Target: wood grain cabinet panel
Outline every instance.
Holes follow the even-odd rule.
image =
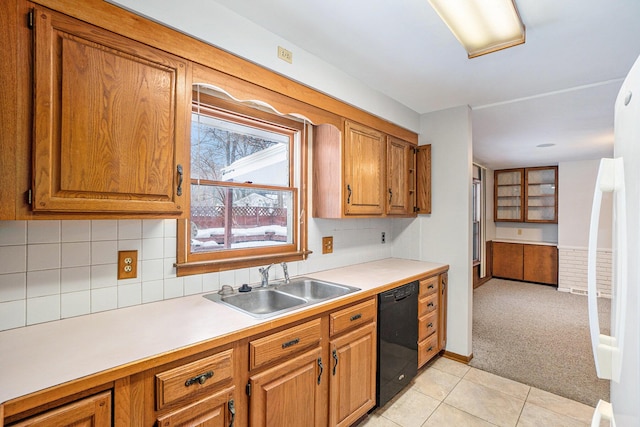
[[[434,357],[442,350],[446,349],[447,298],[447,284],[448,276],[446,272],[439,275],[420,279],[420,287],[418,303],[418,369]]]
[[[493,242],[493,276],[495,277],[518,280],[523,280],[524,257],[523,244],[497,242]]]
[[[376,405],[376,355],[377,337],[376,322],[371,322],[366,325],[332,340],[330,344],[331,356],[330,360],[331,366],[328,374],[330,378],[329,401],[329,421],[331,426],[349,426]]]
[[[159,417],[156,423],[158,427],[227,427],[233,424],[236,410],[233,398],[233,388],[229,388],[168,413]]]
[[[554,285],[558,285],[558,251],[556,246],[498,242],[493,242],[492,265],[493,271],[491,276],[502,278]]]
[[[387,215],[407,215],[413,212],[414,183],[415,179],[413,146],[409,143],[393,137],[387,136],[387,175],[386,180],[387,184],[386,207],[386,211]]]
[[[39,427],[62,426],[87,427],[107,427],[112,425],[111,399],[112,400],[111,392],[107,391],[94,396],[88,397],[56,409],[28,419],[12,425],[15,427]]]
[[[179,218],[188,206],[185,185],[190,163],[185,153],[188,130],[189,98],[189,62],[53,11],[38,7],[34,14],[34,89],[33,194],[32,209],[37,212],[162,213]]]

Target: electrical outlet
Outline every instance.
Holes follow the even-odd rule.
[[[137,264],[138,250],[132,250],[130,251],[118,251],[118,280],[136,278],[137,276]]]
[[[277,54],[278,58],[283,60],[291,64],[292,62],[292,52],[280,46],[278,46]]]
[[[322,253],[325,254],[329,254],[333,252],[333,239],[332,235],[327,237],[323,237],[322,240]]]
[[[387,233],[383,232],[381,234],[381,243],[384,244],[386,243],[386,234]]]

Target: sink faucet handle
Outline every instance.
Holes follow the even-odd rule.
[[[260,274],[261,274],[261,286],[264,287],[268,286],[269,275],[269,271],[270,267],[274,264],[270,264],[269,266],[265,267],[261,267],[258,269]]]
[[[290,281],[290,279],[288,271],[288,267],[286,263],[287,262],[282,262],[281,264],[283,271],[285,282],[285,283],[289,283]]]

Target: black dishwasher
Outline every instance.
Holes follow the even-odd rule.
[[[417,373],[418,353],[417,345],[418,333],[418,322],[417,318],[418,304],[419,282],[415,281],[382,293],[378,297],[378,352],[377,375],[377,404],[380,408],[409,383]]]

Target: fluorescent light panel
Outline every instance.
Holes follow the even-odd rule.
[[[428,0],[433,7],[467,51],[469,58],[475,57],[524,43],[525,39],[525,29],[513,0]]]

